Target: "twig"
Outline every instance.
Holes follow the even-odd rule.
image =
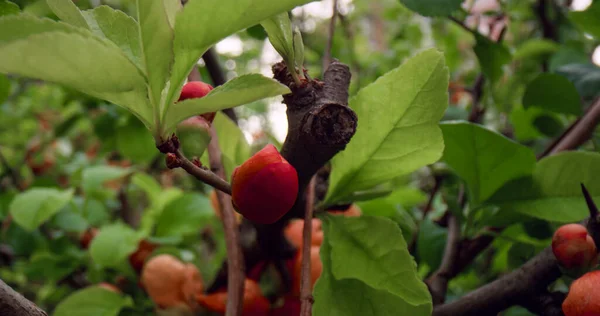
[[[48,314],[42,310],[32,302],[28,300],[20,294],[15,291],[0,279],[0,315],[21,316],[48,316]]]
[[[469,116],[469,121],[475,123],[481,123],[481,121],[485,112],[485,109],[481,107],[481,101],[483,94],[483,89],[485,81],[484,75],[482,73],[478,75],[472,88],[470,89],[472,98],[472,105],[471,110]]]
[[[581,183],[581,186],[582,192],[586,201],[590,214],[590,218],[598,218],[599,211],[593,200],[593,199],[583,183]]]
[[[226,316],[238,316],[242,314],[245,272],[244,261],[240,246],[238,229],[230,196],[221,191],[217,191],[218,204],[222,211],[222,219],[225,232],[226,242],[228,269],[228,276]],[[210,131],[212,138],[208,146],[209,162],[212,170],[220,179],[225,179],[225,172],[222,163],[222,154],[218,144],[218,137],[213,127]]]
[[[301,316],[310,316],[312,313],[312,305],[314,301],[312,294],[311,277],[312,277],[311,268],[311,245],[312,221],[314,208],[315,192],[315,177],[313,177],[308,186],[306,201],[306,209],[304,219],[303,236],[301,278],[302,276],[301,291]]]
[[[577,148],[588,140],[591,136],[595,128],[600,122],[600,97],[594,101],[594,102],[580,119],[576,120],[558,140],[558,141],[551,144],[540,156],[551,155],[563,151]]]
[[[453,22],[457,25],[470,33],[475,33],[477,32],[466,25],[461,21],[455,18],[456,17],[449,16],[448,19]]]
[[[206,51],[202,57],[205,63],[207,69],[214,85],[217,86],[223,85],[226,81],[225,75],[219,63],[218,56],[214,48],[210,48],[210,49]],[[234,109],[232,108],[222,110],[222,112],[228,116],[232,120],[237,123],[238,119]]]
[[[326,70],[331,62],[331,51],[333,43],[334,34],[335,34],[336,19],[338,15],[338,0],[333,0],[332,16],[330,21],[328,33],[328,39],[323,58],[323,73]]]
[[[175,153],[176,156],[179,160],[180,167],[193,176],[197,179],[227,194],[231,195],[231,185],[218,175],[208,170],[206,170],[196,165],[184,156],[183,152],[178,148]]]

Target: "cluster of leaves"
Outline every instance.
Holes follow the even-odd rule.
[[[597,2],[585,11],[568,13],[558,5],[551,8],[560,18],[558,39],[542,38],[531,1],[505,1],[499,10],[511,18],[510,39],[498,43],[475,31],[466,32],[443,17],[453,14],[461,19],[472,14],[460,10],[462,1],[354,1],[354,11],[343,18],[343,29],[333,39],[332,55],[351,65],[355,76],[350,105],[359,118],[358,130],[347,148],[331,161],[332,171],[323,207],[357,202],[366,216],[354,218],[324,216],[325,241],[320,250],[324,269],[315,289],[314,315],[395,315],[400,311],[412,315],[431,315],[432,299],[422,280],[439,267],[447,232],[438,219],[448,211],[460,220],[463,237],[469,238],[491,227],[504,227],[488,253],[450,283],[450,299],[458,297],[522,263],[548,244],[554,226],[583,219],[588,211],[578,189],[583,182],[595,199],[600,198],[600,183],[593,175],[600,173],[600,153],[588,143],[581,151],[559,154],[536,161],[536,156],[600,94],[599,69],[585,57],[595,42],[583,35],[599,36]],[[62,22],[21,13],[15,4],[0,0],[0,40],[0,71],[45,80],[73,88],[89,96],[54,85],[0,75],[0,153],[8,157],[2,167],[0,205],[4,222],[1,241],[12,249],[11,268],[0,268],[0,277],[56,315],[147,315],[153,307],[137,284],[137,277],[127,259],[144,239],[160,245],[153,254],[168,253],[198,265],[205,280],[211,280],[225,257],[224,236],[207,197],[209,189],[180,173],[164,170],[155,147],[182,120],[192,115],[236,106],[289,92],[288,88],[260,75],[243,75],[216,89],[204,98],[173,104],[188,73],[207,48],[235,31],[249,41],[268,38],[287,63],[319,74],[327,23],[319,24],[313,33],[294,33],[286,13],[277,14],[309,1],[190,1],[183,10],[175,0],[121,2],[134,17],[104,5],[82,11],[70,1],[42,0]],[[252,149],[235,123],[219,113],[214,121],[227,174],[251,155]],[[451,119],[466,119],[471,101],[465,88],[448,91],[448,86],[469,84],[481,73],[486,80],[479,105],[486,109],[485,126]],[[124,280],[125,296],[91,287],[78,291],[77,279],[83,275],[87,284]],[[428,214],[421,212],[432,175],[446,179]],[[90,227],[101,228],[87,251],[78,246],[78,237]],[[50,156],[51,166],[37,173],[31,168]],[[467,207],[461,208],[458,199],[460,188],[466,187]],[[248,37],[260,22],[267,34]],[[426,34],[420,15],[433,16]],[[430,40],[445,53],[426,48]],[[275,287],[267,279],[265,287],[276,293]],[[366,23],[372,27],[352,30]]]

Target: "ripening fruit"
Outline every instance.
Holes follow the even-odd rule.
[[[170,255],[163,254],[152,258],[146,263],[142,271],[141,282],[144,288],[155,304],[161,308],[166,308],[178,305],[187,304],[192,301],[197,295],[202,293],[202,282],[198,271],[195,266],[189,264],[187,265]]]
[[[129,256],[129,261],[134,270],[139,274],[142,270],[146,260],[158,246],[158,245],[145,240],[139,242],[137,250]]]
[[[252,280],[246,279],[244,285],[244,291],[242,316],[263,316],[268,314],[270,307],[270,303],[263,295],[258,283]],[[197,295],[197,300],[199,304],[207,309],[207,310],[221,314],[224,314],[226,310],[227,295],[227,291],[225,288],[214,293],[205,295],[203,294]]]
[[[295,296],[300,296],[302,275],[302,249],[299,249],[296,255],[292,272],[292,294]],[[311,284],[313,289],[317,280],[320,276],[323,269],[319,254],[320,248],[316,246],[312,246],[310,250],[311,258]]]
[[[180,94],[178,101],[182,101],[188,99],[201,98],[207,95],[213,88],[212,86],[203,82],[199,81],[190,81],[184,85]],[[205,113],[200,116],[204,117],[210,124],[213,121],[216,113],[214,111],[209,113]]]
[[[351,205],[347,210],[341,211],[328,211],[332,214],[337,215],[343,215],[347,217],[358,217],[362,215],[362,212],[359,206],[355,204],[351,204]]]
[[[586,271],[596,265],[598,256],[596,246],[592,238],[588,234],[587,230],[583,225],[577,224],[568,224],[560,227],[554,234],[552,241],[552,249],[555,256],[561,265],[562,266],[567,269],[585,269]]]
[[[572,283],[567,297],[562,304],[562,309],[565,315],[566,316],[600,316],[600,271],[594,271],[587,273]]]
[[[304,220],[298,219],[294,219],[289,222],[284,231],[285,236],[291,244],[297,248],[301,248],[303,243],[303,236]],[[312,225],[311,244],[314,246],[319,246],[323,243],[324,235],[322,228],[322,223],[320,219],[314,218],[312,220]]]
[[[83,233],[81,234],[80,239],[80,244],[83,249],[88,249],[93,239],[98,233],[98,229],[93,227],[88,229]]]
[[[181,147],[185,154],[191,157],[199,157],[203,154],[211,139],[209,132],[210,128],[210,123],[204,116],[193,116],[180,123],[177,127],[177,135],[180,141]]]
[[[298,178],[296,170],[282,157],[273,145],[269,144],[241,165],[235,169],[232,175],[232,197],[234,206],[243,216],[252,221],[261,224],[272,224],[289,211],[294,204],[298,193]]]

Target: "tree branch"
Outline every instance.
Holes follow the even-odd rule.
[[[334,34],[335,34],[336,19],[338,15],[338,0],[333,0],[332,11],[332,18],[331,16],[328,32],[328,38],[326,47],[324,52],[323,61],[323,72],[327,69],[331,62],[331,51],[333,43]]]
[[[177,149],[175,154],[178,159],[179,166],[191,175],[197,179],[227,194],[231,195],[231,185],[218,175],[201,167],[198,166],[185,157],[183,153],[180,149]]]
[[[312,280],[311,265],[311,244],[312,222],[315,198],[315,177],[313,177],[308,186],[306,202],[306,209],[304,219],[303,236],[302,257],[301,278],[302,276],[301,285],[301,316],[308,316],[312,315],[312,305],[314,301],[312,294],[312,285],[311,278]]]
[[[230,195],[226,194],[222,191],[217,191],[217,197],[219,206],[222,212],[222,220],[225,232],[226,242],[228,269],[228,276],[226,316],[237,316],[242,314],[245,275],[244,270],[244,261],[239,242],[239,233]],[[210,131],[212,138],[208,146],[209,163],[214,173],[222,179],[225,179],[225,171],[222,164],[222,154],[218,144],[218,136],[212,127]]]
[[[600,122],[600,98],[597,98],[582,117],[578,119],[554,142],[539,156],[543,157],[547,155],[551,155],[562,151],[575,149],[587,141],[591,136],[595,128]]]
[[[15,291],[0,279],[0,315],[21,316],[48,316],[48,314],[42,310],[32,302],[28,300],[20,294]]]

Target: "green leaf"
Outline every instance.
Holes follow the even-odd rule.
[[[473,49],[479,61],[480,66],[485,76],[493,82],[497,81],[503,75],[503,66],[511,61],[511,56],[510,52],[506,46],[500,43],[493,42],[488,38],[477,33],[475,37],[476,39],[476,44]]]
[[[575,11],[569,12],[569,17],[580,29],[589,34],[593,36],[597,39],[600,39],[600,1],[592,1],[592,4],[584,11]]]
[[[546,73],[541,74],[528,85],[524,95],[522,103],[525,108],[532,107],[539,107],[553,112],[566,114],[581,115],[582,111],[582,106],[580,101],[580,97],[576,88],[566,77],[556,74]]]
[[[428,218],[421,222],[418,232],[416,253],[421,265],[426,264],[430,270],[435,271],[440,266],[444,251],[447,234],[447,230],[441,227]]]
[[[218,87],[212,90],[209,94],[202,98],[188,99],[177,103],[168,110],[166,119],[164,123],[166,132],[170,131],[179,123],[187,118],[204,113],[213,112],[245,104],[265,98],[290,93],[288,88],[274,80],[258,74],[250,74],[237,77]]]
[[[127,124],[117,128],[116,139],[116,145],[119,152],[126,158],[135,163],[139,163],[143,164],[151,162],[156,156],[160,154],[156,147],[155,143],[151,134],[146,127],[137,120],[130,120]]]
[[[21,11],[20,10],[19,6],[14,3],[11,2],[6,0],[0,0],[0,17],[2,16],[9,15],[13,15],[17,14]]]
[[[325,241],[321,247],[320,255],[323,265],[323,271],[315,286],[315,301],[313,309],[315,316],[390,315],[402,314],[420,316],[431,315],[432,309],[431,297],[425,285],[416,275],[415,264],[407,250],[400,231],[394,223],[386,219],[370,217],[350,218],[339,216],[328,216],[323,225],[325,232]],[[379,234],[385,232],[392,235]]]
[[[290,20],[287,12],[283,12],[267,19],[261,22],[261,24],[265,30],[272,45],[275,49],[283,58],[290,67],[294,67],[295,54],[294,43],[294,37]]]
[[[147,101],[146,94],[145,80],[136,68],[118,48],[105,45],[96,39],[82,36],[77,34],[69,34],[61,32],[49,32],[30,36],[25,40],[14,41],[0,45],[0,73],[12,73],[66,85],[90,95],[116,104],[124,107],[132,112],[148,126],[152,126],[152,113]]]
[[[304,64],[304,45],[301,33],[297,27],[294,30],[293,36],[294,56],[296,64],[299,68],[301,72]]]
[[[445,16],[449,15],[460,8],[463,0],[400,0],[401,3],[409,9],[418,13],[425,16]]]
[[[332,172],[330,178],[330,187],[325,201],[329,204],[343,200],[355,192],[369,189],[377,185],[436,161],[441,157],[443,149],[443,139],[438,123],[448,105],[448,70],[444,63],[444,55],[436,50],[432,49],[421,53],[408,60],[401,66],[381,77],[375,82],[359,91],[350,101],[350,105],[360,119],[356,133],[344,151],[335,156],[332,161]]]
[[[143,69],[143,64],[141,56],[142,53],[138,33],[138,24],[134,19],[123,12],[102,4],[92,10],[82,12],[92,32],[97,36],[108,39],[118,46],[123,52],[139,69]]]
[[[77,33],[86,36],[92,36],[91,33],[83,29],[77,28],[66,23],[54,21],[46,18],[41,19],[31,15],[21,14],[0,18],[0,45],[10,42],[22,39],[26,39],[29,36],[36,34],[58,31],[68,33]]]
[[[22,227],[30,231],[34,230],[48,220],[70,202],[73,197],[73,189],[63,191],[51,188],[33,188],[19,194],[14,198],[9,207],[10,214],[12,215],[15,222]]]
[[[600,182],[595,178],[600,172],[600,154],[587,152],[566,152],[545,158],[537,163],[532,176],[519,179],[509,182],[488,200],[488,204],[497,205],[501,212],[517,212],[532,217],[554,222],[573,222],[581,220],[590,215],[579,185],[583,183],[587,188],[594,199],[600,202]]]
[[[240,165],[248,159],[251,155],[251,148],[239,127],[234,122],[221,112],[218,112],[213,123],[215,131],[218,136],[218,143],[222,153],[222,160],[227,179],[230,179],[234,168]],[[201,160],[205,166],[209,163],[207,153],[204,153]]]
[[[8,98],[10,94],[11,88],[11,83],[7,76],[3,74],[0,74],[0,105],[4,103]]]
[[[46,0],[48,5],[55,15],[59,17],[62,20],[74,26],[82,28],[89,29],[89,27],[82,13],[74,3],[70,0]]]
[[[544,113],[543,109],[537,108],[531,108],[525,109],[520,105],[516,105],[512,110],[510,114],[510,121],[512,124],[514,131],[514,135],[517,140],[522,141],[526,141],[536,139],[542,137],[542,135],[536,127],[534,126],[535,118]]]
[[[181,88],[189,73],[200,57],[207,49],[223,38],[238,31],[252,26],[276,14],[290,10],[296,6],[310,2],[313,0],[281,0],[277,1],[265,0],[199,0],[188,2],[182,12],[177,15],[175,27],[175,35],[174,50],[175,62],[171,73],[170,86],[166,100],[170,104],[178,98],[177,93]]]
[[[142,239],[142,236],[131,228],[121,223],[116,223],[101,228],[97,236],[93,238],[90,247],[90,253],[92,258],[95,263],[103,267],[117,267],[123,263],[131,253],[132,253],[137,249],[139,241]]]
[[[550,40],[534,38],[526,41],[518,47],[514,53],[513,58],[515,60],[532,58],[536,58],[542,56],[546,56],[556,52],[560,49],[560,45],[555,42]]]
[[[203,195],[195,193],[190,193],[182,196],[166,205],[157,221],[156,232],[156,237],[165,237],[172,236],[181,237],[193,234],[197,234],[202,226],[208,224],[208,220],[215,216],[210,203],[207,197]]]
[[[169,22],[164,0],[136,0],[139,25],[139,33],[141,40],[145,69],[148,79],[150,95],[155,111],[160,114],[161,99],[161,95],[169,76],[170,69],[173,61],[173,40],[174,32]]]
[[[534,119],[533,124],[540,132],[546,136],[551,137],[558,137],[562,133],[564,129],[563,125],[559,119],[551,115],[543,114]]]
[[[143,189],[146,193],[149,199],[154,199],[161,193],[162,189],[161,185],[154,178],[148,174],[138,172],[132,176],[131,181],[132,184],[137,186]]]
[[[105,182],[123,177],[132,171],[129,169],[112,166],[104,165],[95,166],[88,167],[82,171],[82,186],[84,191],[88,193],[92,191],[97,190],[101,188]]]
[[[488,198],[508,181],[531,174],[535,166],[536,158],[532,150],[507,138],[502,135],[475,124],[464,122],[441,123],[445,144],[443,160],[466,182],[469,189],[469,197],[473,204],[477,205]]]
[[[558,68],[556,72],[568,78],[576,87],[580,95],[585,99],[592,99],[599,95],[600,95],[600,67],[594,64],[588,63],[590,64],[568,64]]]
[[[123,296],[117,293],[98,287],[89,287],[75,292],[69,296],[58,305],[55,310],[53,316],[117,316],[123,307],[133,307],[133,302],[129,296]]]

